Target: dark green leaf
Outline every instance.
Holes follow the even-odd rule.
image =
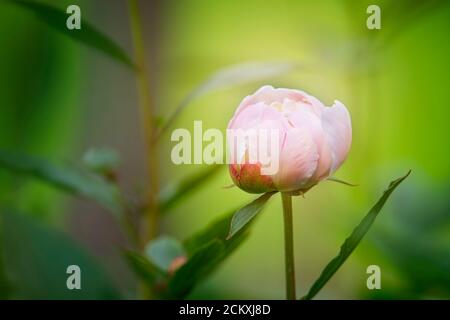
[[[219,165],[214,165],[203,171],[199,173],[180,182],[175,183],[170,185],[162,190],[159,196],[160,208],[161,212],[165,212],[177,204],[177,202],[200,186],[207,181],[217,173],[223,167]]]
[[[234,236],[237,232],[253,219],[262,209],[267,202],[275,192],[270,192],[264,194],[250,203],[246,205],[237,211],[234,215],[230,225],[229,233],[226,239],[229,239]]]
[[[127,261],[130,266],[137,276],[143,280],[149,287],[153,287],[156,283],[167,276],[165,273],[156,266],[150,262],[147,258],[143,256],[138,253],[131,251],[125,251],[124,254]]]
[[[217,238],[210,241],[205,244],[192,253],[187,262],[176,271],[174,276],[169,283],[169,297],[179,299],[183,298],[202,280],[219,267],[221,263],[233,253],[245,240],[249,234],[248,232],[241,232],[230,240],[221,240]]]
[[[213,91],[225,88],[274,77],[283,74],[287,73],[293,70],[296,64],[288,62],[248,62],[229,66],[219,70],[193,90],[188,95],[177,107],[160,131],[159,134],[165,131],[173,122],[177,117],[193,100]]]
[[[195,253],[175,274],[169,283],[169,297],[176,298],[182,298],[189,293],[194,286],[208,274],[209,274],[220,261],[223,256],[219,253],[226,249],[223,242],[219,240],[214,240],[206,244]]]
[[[206,243],[208,243],[213,240],[218,240],[225,241],[228,234],[231,221],[235,211],[227,214],[208,225],[204,228],[188,238],[184,242],[184,246],[189,255],[191,255],[201,248]]]
[[[145,250],[147,258],[161,269],[167,271],[174,259],[181,256],[185,256],[185,252],[181,243],[177,240],[173,238],[165,236],[161,236],[156,239],[151,241],[147,246]]]
[[[184,242],[184,247],[189,255],[193,254],[202,247],[206,243],[208,243],[213,240],[219,240],[224,242],[228,245],[232,243],[236,238],[239,242],[239,235],[244,234],[248,231],[251,225],[254,220],[247,224],[242,228],[237,233],[231,240],[227,240],[232,219],[234,215],[237,210],[233,210],[232,212],[227,214],[208,225],[204,228],[188,238]]]
[[[67,191],[84,197],[96,201],[116,213],[120,212],[122,205],[120,194],[117,188],[100,177],[91,173],[72,167],[53,164],[43,159],[19,154],[15,153],[11,153],[0,150],[0,167],[12,171],[18,172],[41,180],[45,182],[53,184],[57,187]]]
[[[5,263],[3,261],[3,257],[0,253],[0,300],[5,300],[9,298],[12,294],[12,289],[11,285],[8,280],[6,273],[5,267]],[[0,250],[2,247],[1,241],[0,240]]]
[[[226,240],[235,211],[232,213],[225,215],[184,241],[184,246],[189,257],[187,263],[179,269],[169,283],[169,297],[181,299],[191,292],[192,289],[203,279],[218,268],[222,262],[228,258],[246,239],[249,234],[249,229],[254,219],[238,230],[231,239]]]
[[[329,262],[313,285],[310,289],[307,295],[302,298],[308,300],[313,298],[339,269],[358,245],[363,237],[368,231],[387,200],[391,194],[400,183],[410,175],[410,170],[406,175],[396,180],[391,182],[388,188],[384,192],[380,199],[376,203],[353,231],[351,235],[345,241],[341,247],[338,255]]]
[[[0,239],[2,260],[7,278],[13,290],[11,296],[15,299],[119,299],[119,295],[112,285],[104,270],[83,250],[70,240],[67,236],[40,223],[25,215],[2,211],[0,217]],[[66,283],[68,277],[67,268],[71,265],[76,265],[80,267],[81,273],[81,290],[68,290]]]
[[[426,296],[431,291],[436,292],[436,297],[439,297],[439,293],[445,292],[450,293],[450,261],[449,241],[441,242],[432,237],[418,237],[418,232],[405,231],[403,226],[399,228],[394,227],[392,230],[380,231],[372,238],[373,243],[382,252],[384,256],[388,257],[391,265],[395,268],[406,287],[415,288],[409,293]],[[408,224],[407,220],[404,224]]]
[[[11,2],[19,5],[34,13],[40,20],[44,22],[52,28],[65,35],[90,47],[100,51],[112,58],[134,69],[134,66],[131,60],[123,50],[111,39],[97,30],[82,17],[81,26],[81,30],[69,30],[66,25],[66,21],[69,16],[65,11],[59,9],[46,4],[33,1],[7,0]]]

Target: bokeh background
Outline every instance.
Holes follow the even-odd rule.
[[[140,1],[149,64],[152,98],[160,118],[165,119],[191,90],[218,69],[237,63],[253,61],[294,61],[298,66],[287,74],[214,92],[194,100],[176,120],[161,140],[160,169],[162,187],[204,170],[202,165],[176,166],[170,161],[170,131],[176,128],[193,129],[193,120],[202,120],[204,128],[224,129],[241,99],[264,84],[301,89],[317,97],[329,106],[337,98],[349,108],[353,124],[353,144],[348,160],[336,174],[338,178],[357,183],[356,188],[325,181],[303,197],[294,198],[295,246],[298,291],[303,295],[329,260],[338,252],[339,246],[378,198],[388,182],[412,169],[412,174],[395,193],[369,233],[351,257],[317,297],[324,299],[349,299],[450,298],[450,201],[448,195],[450,180],[448,129],[449,110],[447,105],[450,79],[450,5],[445,1],[342,1],[328,0],[306,1],[269,0],[221,1],[186,1]],[[98,52],[84,46],[53,30],[29,12],[2,0],[0,4],[0,148],[28,153],[56,161],[80,162],[86,151],[94,147],[115,149],[120,156],[118,175],[121,186],[130,195],[140,194],[147,184],[146,151],[140,129],[135,76],[130,70]],[[69,234],[101,262],[116,286],[127,296],[133,297],[136,281],[123,260],[119,250],[128,244],[115,219],[102,208],[87,201],[75,199],[41,182],[10,174],[2,170],[0,174],[0,205],[31,215]],[[258,219],[247,242],[188,297],[204,299],[249,298],[276,299],[284,298],[284,269],[281,201],[277,195]],[[236,188],[224,189],[231,181],[224,165],[221,171],[171,209],[162,221],[161,232],[183,239],[216,218],[255,198]],[[119,43],[131,55],[132,50],[127,3],[123,0],[67,1],[46,1],[64,10],[70,4],[80,4],[82,17]],[[373,264],[379,265],[382,273],[382,290],[369,291],[366,286],[366,267]],[[381,30],[367,30],[368,4],[378,4],[381,8]]]

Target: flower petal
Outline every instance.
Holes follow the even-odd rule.
[[[307,129],[303,128],[293,128],[286,133],[283,145],[280,153],[278,173],[273,176],[274,183],[279,191],[293,191],[309,187],[310,179],[313,175],[317,167],[319,155],[318,154],[316,144]]]
[[[352,136],[351,118],[347,109],[341,102],[336,101],[332,107],[324,107],[322,114],[322,124],[328,144],[332,152],[333,162],[330,174],[331,174],[337,170],[346,158],[351,146]]]
[[[312,108],[305,108],[303,104],[299,103],[295,103],[298,105],[301,104],[301,106],[294,109],[295,111],[288,114],[287,117],[290,124],[297,128],[305,128],[309,131],[316,146],[319,159],[314,177],[320,180],[329,174],[332,164],[332,154],[326,139],[325,133],[322,126],[321,118]],[[288,109],[290,107],[290,103],[286,103]]]

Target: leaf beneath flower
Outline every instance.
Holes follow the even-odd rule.
[[[234,215],[232,219],[227,240],[231,238],[248,223],[259,213],[267,202],[276,192],[270,192],[264,194],[250,203],[238,210]]]

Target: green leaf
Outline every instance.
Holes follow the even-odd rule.
[[[166,269],[175,256],[187,255],[188,259],[186,263],[179,268],[169,280],[168,289],[165,295],[168,298],[175,298],[180,299],[188,295],[197,284],[211,273],[217,269],[223,261],[227,259],[245,240],[249,234],[250,223],[243,227],[232,239],[227,241],[226,238],[233,215],[233,213],[225,215],[187,239],[183,243],[182,249],[176,240],[164,238],[156,240],[156,247],[151,255],[151,260],[136,254],[133,262],[135,271],[143,280],[152,285],[156,284],[156,279],[166,279],[167,275],[162,269]],[[164,276],[158,275],[158,273],[165,275]]]
[[[230,240],[226,239],[229,232],[230,225],[235,211],[234,212],[225,215],[190,237],[184,241],[184,247],[189,257],[186,263],[176,271],[174,276],[169,283],[169,297],[181,299],[188,295],[197,284],[220,266],[220,264],[228,258],[248,237],[250,228],[254,219],[238,230]]]
[[[130,251],[125,251],[124,254],[126,260],[136,275],[146,283],[150,288],[152,287],[167,276],[163,271],[156,266],[144,256],[136,252]]]
[[[254,218],[262,209],[267,202],[275,192],[270,192],[264,194],[250,203],[246,205],[237,211],[234,215],[230,225],[229,233],[227,239],[231,238],[240,230]]]
[[[176,272],[174,276],[169,283],[169,297],[181,299],[186,296],[192,289],[195,285],[214,269],[215,266],[219,263],[222,258],[222,254],[217,254],[221,252],[225,249],[224,243],[219,240],[214,240],[206,244],[200,249],[182,266]]]
[[[163,189],[159,195],[159,207],[162,212],[166,212],[179,202],[182,198],[186,196],[190,193],[194,191],[199,187],[206,182],[211,178],[223,167],[219,165],[214,165],[199,173],[180,182],[174,183]]]
[[[104,148],[94,148],[88,150],[83,156],[83,163],[90,169],[101,174],[107,174],[116,170],[118,166],[120,161],[119,156],[116,150],[112,149]]]
[[[5,264],[4,264],[2,255],[0,253],[0,300],[4,300],[9,299],[12,294],[12,288],[7,277],[5,268]],[[0,240],[0,250],[2,246],[1,241]]]
[[[189,256],[193,255],[196,251],[203,247],[205,243],[208,243],[214,240],[219,240],[227,244],[227,245],[232,244],[234,239],[237,239],[236,243],[239,241],[238,236],[247,232],[251,226],[251,222],[246,224],[231,240],[227,240],[227,236],[229,232],[230,225],[236,210],[231,211],[233,212],[227,214],[206,226],[206,227],[192,235],[183,242],[185,250]]]
[[[179,241],[174,238],[166,236],[161,236],[156,239],[151,241],[146,247],[145,252],[150,261],[154,263],[158,267],[163,270],[168,271],[169,267],[175,258],[186,255],[182,245]]]
[[[203,246],[213,240],[218,240],[225,241],[228,234],[231,221],[236,210],[231,213],[229,213],[211,223],[201,230],[197,232],[188,238],[184,242],[184,247],[189,255],[193,254]],[[247,227],[251,224],[249,224],[245,227]],[[244,227],[241,231],[244,231]]]
[[[431,291],[436,292],[437,297],[444,292],[450,293],[450,274],[448,271],[450,268],[450,258],[449,241],[442,242],[431,236],[427,237],[417,237],[418,233],[410,230],[405,231],[403,226],[399,228],[394,227],[392,230],[386,230],[380,231],[371,239],[375,246],[389,259],[390,263],[400,276],[402,283],[405,283],[407,288],[415,288],[409,293],[412,294],[426,296]],[[406,226],[409,221],[405,221]]]
[[[384,192],[380,199],[376,203],[353,231],[351,235],[347,238],[341,247],[338,255],[329,262],[313,285],[305,297],[301,298],[308,300],[313,298],[339,269],[358,245],[364,236],[368,231],[379,213],[389,197],[398,185],[408,177],[411,171],[409,171],[406,175],[396,180],[391,182],[388,188]]]
[[[107,36],[100,32],[83,18],[82,18],[80,30],[69,30],[66,25],[66,21],[69,16],[65,11],[59,9],[43,3],[32,1],[8,0],[8,1],[16,4],[34,13],[38,19],[42,21],[55,30],[79,42],[96,49],[131,68],[135,68],[132,61],[124,51],[112,40]]]
[[[2,210],[0,217],[0,239],[3,267],[9,283],[12,289],[11,298],[16,299],[119,299],[120,295],[113,286],[105,272],[89,255],[64,234],[45,225],[25,215]],[[76,265],[80,267],[81,273],[81,290],[68,290],[67,285],[67,268],[71,265]]]
[[[349,186],[350,186],[354,187],[359,185],[351,183],[350,183],[340,179],[333,177],[328,177],[330,178],[325,179],[329,181],[335,182]]]
[[[109,183],[99,176],[73,167],[59,165],[53,164],[43,159],[35,157],[8,152],[0,150],[0,167],[10,171],[18,172],[41,180],[48,183],[52,184],[58,188],[95,201],[114,212],[119,213],[122,209],[122,202],[119,191],[114,185]]]
[[[170,127],[170,126],[178,116],[193,100],[213,91],[256,81],[275,77],[292,71],[297,64],[289,62],[247,62],[229,66],[219,70],[216,72],[192,91],[188,95],[176,108],[165,124],[158,133],[158,136]]]
[[[86,108],[80,106],[80,89],[87,73],[87,68],[82,67],[84,61],[79,54],[79,46],[75,47],[72,42],[61,36],[36,19],[19,6],[0,0],[0,44],[0,106],[1,111],[0,124],[0,148],[28,153],[43,153],[56,159],[72,150],[83,127],[79,125]],[[7,201],[10,206],[20,208],[35,215],[54,217],[60,213],[63,205],[62,195],[36,181],[27,181],[19,185],[17,177],[0,173],[0,196],[3,202]]]

